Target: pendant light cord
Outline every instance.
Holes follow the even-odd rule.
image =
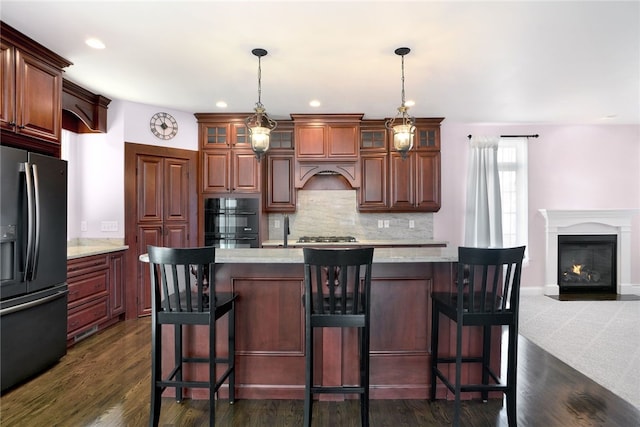
[[[401,58],[401,70],[402,68],[401,79],[402,86],[401,95],[401,106],[404,107],[405,105],[405,85],[404,66],[404,55],[402,55]]]
[[[258,99],[257,106],[259,107],[263,107],[262,103],[261,102],[261,58],[259,55],[258,60]]]

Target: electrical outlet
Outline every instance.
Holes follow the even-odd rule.
[[[87,221],[82,220],[80,224],[80,228],[82,232],[86,232],[88,229]]]
[[[101,221],[101,231],[104,232],[113,232],[118,231],[118,222],[116,221]]]
[[[415,228],[415,221],[413,220],[409,220],[409,228],[411,229]]]
[[[390,225],[390,221],[388,220],[384,220],[384,228],[389,228]]]
[[[274,220],[274,228],[279,229],[281,225],[280,224],[280,220],[276,220],[278,219]]]
[[[383,228],[384,224],[383,226],[383,220],[378,220],[378,228]]]

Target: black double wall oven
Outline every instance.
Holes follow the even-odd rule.
[[[204,202],[204,237],[205,244],[219,248],[259,248],[259,198],[206,198]]]

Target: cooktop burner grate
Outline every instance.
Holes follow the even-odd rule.
[[[334,243],[353,242],[357,242],[356,238],[352,236],[303,236],[298,239],[297,243]]]

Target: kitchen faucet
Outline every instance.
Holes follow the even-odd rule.
[[[283,236],[284,247],[287,248],[288,246],[288,235],[290,234],[289,223],[289,219],[288,214],[284,214],[284,221],[283,230],[284,238]]]

